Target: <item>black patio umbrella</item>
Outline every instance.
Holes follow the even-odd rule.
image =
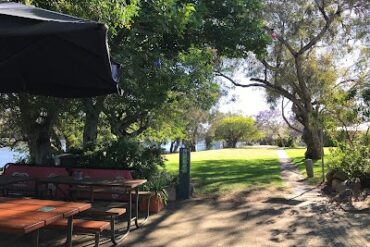
[[[22,92],[34,94],[68,98],[73,97],[89,97],[112,93],[117,90],[118,72],[118,64],[111,62],[107,42],[107,27],[101,23],[90,21],[59,13],[16,3],[9,2],[0,4],[0,93],[17,93]]]

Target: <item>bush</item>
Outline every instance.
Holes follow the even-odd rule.
[[[167,172],[163,170],[162,170],[153,174],[146,184],[144,184],[144,190],[150,191],[155,193],[158,196],[164,200],[165,205],[168,199],[168,195],[166,189],[168,187],[172,184],[174,179],[172,175]]]
[[[101,150],[85,154],[82,158],[81,164],[84,166],[95,167],[104,167],[128,169],[133,169],[137,178],[145,178],[149,179],[158,169],[159,166],[164,166],[164,162],[161,156],[161,149],[154,145],[145,145],[137,141],[129,139],[119,139],[118,141],[112,142],[108,145],[104,146]]]
[[[352,145],[350,145],[343,143],[339,143],[338,148],[334,150],[332,150],[332,154],[330,159],[329,168],[333,170],[339,170],[344,172],[350,177],[357,177],[364,178],[370,176],[370,147],[360,140],[356,140]]]

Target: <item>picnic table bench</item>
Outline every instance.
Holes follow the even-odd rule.
[[[132,179],[128,180],[122,179],[93,178],[84,177],[86,178],[78,179],[70,176],[54,176],[56,177],[51,177],[39,179],[37,181],[38,184],[46,184],[50,183],[55,184],[56,188],[60,185],[79,186],[84,186],[94,188],[96,187],[101,188],[105,188],[109,189],[110,193],[112,188],[120,188],[125,190],[128,195],[128,204],[127,211],[128,215],[127,220],[127,227],[125,231],[121,236],[113,237],[112,240],[113,243],[117,243],[126,237],[129,233],[131,229],[131,223],[133,219],[137,228],[139,228],[148,218],[148,214],[145,218],[140,224],[139,221],[139,186],[147,182],[145,179]],[[132,209],[133,193],[135,197],[135,213],[133,218],[132,216]],[[112,228],[114,233],[114,225],[111,225]],[[93,191],[93,189],[90,190]]]
[[[73,216],[90,208],[91,204],[87,203],[67,202],[61,201],[43,200],[23,198],[18,198],[0,197],[0,231],[12,233],[20,235],[33,232],[34,240],[34,246],[38,246],[39,242],[39,230],[48,225],[63,218],[67,219],[67,237],[66,246],[72,246]]]

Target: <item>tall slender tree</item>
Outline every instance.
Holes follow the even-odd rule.
[[[351,27],[355,27],[358,23],[364,20],[363,11],[368,12],[367,1],[333,0],[310,0],[284,1],[266,0],[264,4],[265,32],[269,34],[272,42],[266,54],[256,56],[247,60],[250,82],[245,85],[234,80],[231,75],[220,70],[215,73],[228,80],[238,87],[261,87],[267,90],[270,99],[275,100],[281,96],[289,100],[292,104],[292,110],[296,118],[303,126],[302,138],[307,145],[306,158],[317,159],[321,158],[320,138],[323,121],[322,109],[325,107],[325,103],[336,91],[361,82],[363,78],[357,75],[345,73],[349,68],[339,62],[353,51],[349,48],[354,47],[350,31]]]

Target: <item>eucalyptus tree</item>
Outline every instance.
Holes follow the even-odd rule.
[[[349,88],[363,83],[364,79],[363,71],[359,73],[347,73],[351,70],[349,64],[343,63],[343,59],[355,56],[353,50],[356,46],[356,42],[360,37],[353,37],[353,30],[360,30],[365,17],[369,10],[367,1],[335,0],[307,0],[287,1],[265,0],[263,10],[264,26],[265,32],[271,36],[271,43],[265,54],[248,57],[247,74],[250,79],[250,83],[242,84],[234,80],[230,74],[222,72],[222,70],[217,71],[217,75],[224,77],[237,86],[246,87],[261,87],[266,89],[269,94],[269,99],[273,101],[282,96],[292,103],[292,110],[296,119],[303,125],[302,137],[307,146],[306,157],[316,159],[321,158],[320,137],[320,130],[323,126],[323,110],[334,95],[342,92]]]

